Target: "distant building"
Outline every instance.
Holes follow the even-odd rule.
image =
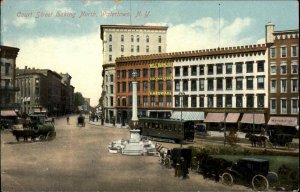
[[[298,120],[299,112],[299,30],[274,31],[274,24],[268,23],[266,26],[266,42],[268,46],[268,52],[269,82],[270,86],[269,90],[270,108],[270,119],[268,123],[269,126],[275,126],[277,125],[286,127],[297,127],[299,124],[299,118]]]
[[[128,25],[100,25],[100,33],[101,39],[103,43],[103,54],[102,75],[103,79],[102,90],[103,111],[106,121],[111,121],[113,116],[116,116],[116,111],[114,107],[115,103],[114,83],[115,75],[115,59],[118,57],[135,55],[157,54],[166,52],[166,36],[168,27],[156,26]]]
[[[16,86],[20,88],[20,92],[17,93],[16,97],[16,101],[20,106],[20,112],[29,114],[34,112],[35,109],[39,109],[46,110],[50,116],[56,116],[72,112],[73,108],[73,101],[74,87],[70,85],[71,76],[67,74],[62,74],[62,76],[55,72],[48,69],[41,69],[29,68],[25,67],[25,69],[17,69],[16,75]]]
[[[6,109],[16,109],[19,107],[18,106],[15,102],[15,93],[20,90],[15,86],[15,79],[16,73],[15,75],[16,64],[16,60],[19,50],[19,48],[4,46],[0,45],[1,52],[1,56],[0,77],[1,81],[0,88],[0,108],[1,110]]]
[[[85,111],[86,112],[91,110],[90,103],[90,98],[84,98],[84,104],[82,106],[83,111]]]
[[[68,73],[64,74],[61,73],[62,81],[61,79],[62,87],[62,92],[61,90],[62,95],[61,100],[62,98],[62,109],[64,109],[63,113],[65,114],[69,114],[73,112],[74,112],[74,88],[71,84],[71,80],[72,78]]]

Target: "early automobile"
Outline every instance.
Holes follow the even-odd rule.
[[[251,184],[254,190],[263,191],[268,190],[269,186],[269,183],[267,177],[269,173],[269,161],[264,159],[254,158],[241,158],[235,163],[230,167],[228,167],[226,171],[222,174],[222,183],[228,185],[233,185],[233,183],[240,183]]]

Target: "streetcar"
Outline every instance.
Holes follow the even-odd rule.
[[[176,142],[176,143],[180,143],[184,141],[192,142],[194,139],[194,123],[193,121],[189,121],[174,119],[170,119],[150,118],[139,118],[139,122],[138,127],[141,131],[141,135],[148,137],[159,138],[163,139],[172,140]]]

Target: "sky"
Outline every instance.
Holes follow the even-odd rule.
[[[265,25],[271,21],[275,26],[275,31],[299,29],[299,16],[298,1],[294,0],[276,1],[195,1],[172,0],[167,1],[149,0],[132,1],[117,0],[1,0],[1,45],[16,47],[20,49],[17,59],[17,67],[22,68],[26,66],[42,69],[49,69],[61,73],[69,73],[72,77],[71,83],[75,88],[75,92],[81,92],[83,96],[91,99],[91,105],[96,106],[101,95],[102,76],[102,42],[100,38],[100,25],[120,24],[168,26],[167,39],[167,52],[171,52],[223,47],[264,43],[265,31]],[[112,16],[107,13],[120,13]]]

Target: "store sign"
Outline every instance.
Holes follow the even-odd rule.
[[[172,91],[150,91],[150,93],[149,91],[150,95],[172,95]]]
[[[208,113],[226,113],[224,112],[229,113],[267,113],[267,109],[250,108],[217,108],[219,109],[213,108],[207,108],[203,110]]]
[[[172,67],[173,65],[173,63],[171,62],[168,62],[164,63],[159,63],[149,64],[149,68],[159,68],[168,67]]]
[[[149,80],[172,80],[172,76],[163,76],[161,77],[150,77]]]

